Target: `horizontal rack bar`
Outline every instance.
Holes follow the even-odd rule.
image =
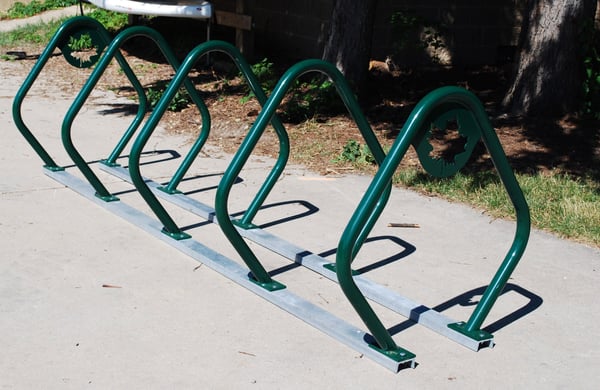
[[[167,243],[178,250],[226,277],[293,315],[393,372],[397,372],[403,368],[414,368],[416,364],[414,357],[410,357],[405,360],[396,361],[375,350],[365,340],[367,333],[289,291],[290,288],[269,292],[248,279],[248,270],[236,262],[192,239],[180,240],[174,240],[161,232],[162,227],[158,221],[121,201],[106,202],[96,197],[93,189],[89,184],[65,171],[52,171],[44,169],[44,173],[51,178],[83,196],[87,199],[116,215],[121,217],[155,237]]]
[[[360,275],[355,275],[354,280],[365,296],[369,299],[445,337],[474,351],[494,346],[493,338],[486,338],[479,340],[475,340],[448,327],[449,324],[458,322],[432,309],[411,300]],[[331,262],[320,256],[287,241],[260,228],[244,229],[237,227],[242,236],[337,283],[336,273],[323,266]],[[149,187],[158,197],[211,222],[218,224],[215,209],[181,193],[171,194],[158,190],[159,184],[148,178],[143,179]],[[100,163],[99,168],[103,171],[131,184],[131,179],[127,169],[117,166],[107,166]]]

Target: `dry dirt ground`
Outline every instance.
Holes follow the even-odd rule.
[[[458,85],[473,91],[485,104],[501,142],[514,168],[520,172],[555,171],[597,177],[600,157],[600,139],[599,122],[572,118],[522,118],[505,116],[497,107],[506,85],[505,70],[500,68],[485,67],[477,69],[443,69],[396,72],[392,74],[370,74],[368,96],[361,105],[378,137],[384,145],[391,145],[413,106],[428,92],[443,85]],[[204,60],[198,61],[198,67],[190,75],[210,110],[212,125],[208,143],[220,147],[227,152],[234,152],[260,112],[260,106],[254,99],[250,99],[242,81],[228,62],[215,55],[209,67]],[[340,109],[327,109],[306,115],[295,112],[293,105],[290,111],[280,110],[291,140],[292,160],[322,174],[356,171],[356,165],[338,159],[350,139],[361,142],[361,137],[352,120]],[[174,72],[157,50],[142,41],[133,41],[124,49],[123,53],[144,86],[155,89],[172,79]],[[65,92],[75,95],[90,71],[68,67],[58,50],[44,70],[58,83],[62,84]],[[191,139],[198,133],[201,121],[197,109],[190,106],[178,112],[168,111],[160,124],[174,132],[190,134]],[[115,106],[115,111],[136,111],[136,97],[131,85],[114,61],[100,81],[100,87],[112,90],[119,95],[131,97],[131,106]],[[23,63],[23,78],[35,62],[44,47],[17,47],[4,49],[17,53],[17,60]],[[277,140],[273,131],[268,131],[262,138],[255,153],[273,156],[278,151]],[[471,169],[488,168],[490,164],[486,157],[485,149],[482,145],[472,158]],[[416,166],[418,161],[414,152],[410,151],[403,160],[403,165]],[[276,73],[286,69],[284,64]],[[295,96],[303,96],[301,90]]]

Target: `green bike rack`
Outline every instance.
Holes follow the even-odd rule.
[[[253,279],[258,283],[268,288],[278,283],[271,278],[233,224],[243,228],[249,228],[244,220],[231,222],[228,210],[228,199],[232,187],[270,121],[274,118],[276,110],[283,100],[287,92],[293,85],[294,81],[303,75],[310,72],[317,72],[328,76],[333,82],[342,100],[356,123],[363,137],[378,163],[382,162],[385,155],[382,148],[360,108],[347,82],[341,73],[330,63],[319,60],[307,60],[294,65],[282,76],[262,110],[228,167],[218,187],[215,202],[215,209],[220,226],[224,233],[251,270]],[[367,234],[367,227],[375,222],[385,203],[383,199],[389,197],[391,186],[389,183],[382,195],[382,202],[377,202],[381,207],[375,207],[363,230]],[[259,196],[264,200],[268,194],[263,186],[259,192]]]
[[[526,247],[530,230],[530,218],[528,206],[499,141],[480,102],[472,93],[458,87],[445,87],[429,93],[414,109],[347,225],[341,237],[336,256],[337,274],[341,288],[357,312],[376,340],[377,345],[372,345],[385,353],[395,353],[395,347],[391,336],[379,319],[354,280],[351,270],[352,261],[364,239],[363,227],[370,217],[404,155],[412,142],[423,165],[433,176],[445,177],[456,173],[467,161],[477,141],[481,138],[486,146],[515,209],[517,226],[514,240],[508,253],[467,322],[441,324],[478,342],[492,343],[492,335],[481,330],[481,326],[518,263]],[[433,148],[429,141],[433,128],[445,129],[449,122],[457,123],[459,134],[466,139],[464,149],[450,161],[439,158],[432,158],[430,153]]]
[[[268,100],[259,82],[250,67],[237,48],[228,43],[220,41],[209,41],[198,46],[188,54],[167,88],[133,144],[129,159],[129,172],[135,186],[146,202],[163,224],[163,231],[175,237],[190,238],[179,227],[149,188],[139,169],[140,156],[145,146],[178,89],[200,57],[211,52],[220,52],[229,56],[241,72],[250,88],[261,104]],[[268,193],[278,179],[286,164],[289,154],[289,139],[279,119],[274,116],[268,119],[273,126],[279,139],[280,153],[276,163],[265,181],[261,190],[255,198],[242,218],[242,225],[252,226],[252,220],[262,205]],[[193,155],[189,155],[183,162],[167,186],[160,189],[171,194],[176,193],[175,188],[193,161],[197,153]],[[249,258],[248,265],[259,277],[260,282],[268,284],[272,282],[260,264]],[[275,283],[270,285],[270,288],[277,289],[284,287]]]
[[[338,93],[359,129],[365,141],[380,165],[384,160],[385,154],[369,124],[362,112],[347,82],[341,73],[330,63],[319,60],[306,60],[295,65],[283,75],[241,146],[235,154],[218,187],[215,199],[215,208],[220,227],[229,240],[246,263],[260,264],[258,259],[235,228],[233,223],[230,219],[227,205],[230,192],[233,185],[272,117],[295,80],[308,72],[317,72],[328,76],[336,88]],[[357,244],[352,249],[351,258],[353,259],[385,206],[391,190],[391,178],[388,178],[383,190],[378,196],[373,207],[369,212],[358,232]],[[399,362],[411,361],[416,356],[408,351],[399,347],[389,338],[386,345],[386,350],[388,357]],[[261,275],[251,268],[253,278],[260,284],[268,285],[274,282],[261,265]]]
[[[125,29],[113,39],[87,81],[69,109],[63,121],[62,132],[63,143],[69,155],[90,183],[96,190],[99,197],[107,201],[117,200],[100,181],[90,168],[73,144],[71,136],[71,129],[73,121],[100,78],[114,57],[120,55],[119,48],[129,40],[135,37],[142,37],[150,39],[160,49],[164,56],[175,71],[179,68],[179,62],[162,36],[156,31],[150,28],[142,26],[136,26]],[[143,88],[137,83],[136,89],[140,102],[136,116],[108,158],[101,162],[106,165],[117,166],[116,161],[142,122],[147,109],[147,100]],[[193,158],[198,154],[208,136],[210,128],[210,116],[206,105],[189,79],[185,77],[183,84],[202,116],[202,129],[198,138],[192,147],[189,153]],[[178,239],[189,237],[184,232],[166,232]]]
[[[138,95],[139,103],[136,116],[108,158],[102,162],[108,165],[113,165],[142,122],[148,106],[144,89],[119,50],[122,45],[131,38],[141,36],[149,38],[154,41],[176,71],[179,64],[163,37],[154,30],[146,27],[134,27],[124,30],[113,40],[107,30],[94,18],[79,16],[68,20],[58,29],[17,93],[13,105],[13,116],[18,129],[44,162],[47,169],[56,171],[64,169],[58,166],[24,123],[21,113],[23,100],[55,49],[59,48],[68,63],[74,66],[87,68],[96,65],[94,69],[66,114],[62,124],[61,138],[66,151],[78,168],[94,188],[98,197],[106,201],[114,201],[119,199],[111,194],[93,172],[76,148],[71,137],[71,125],[76,116],[112,59],[116,59]],[[208,136],[210,121],[208,110],[189,80],[184,81],[185,86],[201,113],[203,122],[199,145],[194,145],[192,151],[199,150]],[[77,58],[70,46],[71,40],[76,40],[85,34],[89,34],[96,53],[83,60]]]
[[[59,171],[65,169],[56,163],[25,124],[21,112],[22,104],[27,94],[49,59],[56,49],[60,50],[68,64],[76,67],[85,68],[90,67],[96,63],[104,50],[111,43],[111,37],[107,30],[97,20],[83,16],[79,16],[68,20],[60,26],[39,58],[15,96],[12,109],[13,117],[17,128],[42,160],[46,169],[54,171]],[[76,40],[88,33],[96,52],[84,60],[77,58],[69,44],[71,39]],[[128,77],[132,75],[131,70],[119,52],[117,59]],[[134,78],[130,79],[134,86],[141,88]]]
[[[91,170],[71,141],[71,124],[112,57],[117,59],[140,97],[138,114],[108,158],[100,163],[100,169],[127,179],[141,189],[142,196],[147,183],[152,185],[152,191],[148,191],[179,205],[215,223],[215,210],[201,204],[175,190],[178,182],[184,175],[204,142],[210,125],[210,117],[202,101],[198,97],[195,102],[203,116],[203,132],[169,183],[173,191],[141,177],[139,170],[139,154],[157,123],[149,121],[140,132],[132,149],[129,169],[125,170],[115,162],[138,128],[147,103],[141,85],[118,51],[121,43],[134,36],[145,36],[155,41],[164,52],[168,47],[155,32],[142,28],[135,28],[124,31],[111,42],[109,35],[100,24],[90,18],[78,17],[68,21],[59,29],[21,88],[13,104],[15,120],[18,128],[45,163],[44,174],[70,188],[99,206],[131,222],[152,235],[227,277],[240,285],[302,319],[309,324],[358,351],[365,356],[395,372],[406,366],[414,366],[414,355],[407,352],[405,361],[392,360],[372,350],[364,341],[367,336],[363,331],[296,295],[277,282],[263,283],[252,277],[248,277],[248,269],[190,238],[170,234],[158,222],[163,222],[164,216],[152,209],[159,217],[159,221],[120,201],[113,197]],[[84,66],[96,65],[92,73],[65,116],[61,133],[64,146],[77,167],[84,175],[84,179],[78,178],[56,164],[22,121],[20,113],[22,101],[53,50],[72,36],[79,36],[92,28],[100,31],[93,37],[98,56]],[[273,236],[252,224],[252,220],[285,167],[289,153],[289,142],[284,128],[274,114],[270,113],[271,123],[279,136],[280,150],[278,161],[240,221],[236,221],[237,228],[246,237],[318,272],[331,279],[335,277],[335,273],[325,268],[326,260]],[[185,65],[178,68],[176,61],[170,61],[177,73],[154,113],[150,117],[158,120],[179,86],[183,83],[193,97],[194,91],[186,76],[193,61],[205,52],[220,51],[230,55],[244,74],[260,103],[265,103],[266,97],[245,61],[233,46],[222,42],[210,42],[190,54]],[[263,265],[246,261],[246,266],[259,276]],[[379,160],[383,161],[383,154],[376,144],[372,146]],[[67,62],[77,65],[85,65],[75,59]],[[105,48],[107,53],[100,57]]]
[[[197,47],[179,64],[160,35],[151,29],[136,27],[124,31],[111,41],[105,29],[93,19],[78,17],[68,21],[56,33],[16,96],[12,111],[17,127],[44,162],[46,175],[71,188],[96,204],[133,223],[147,232],[273,303],[393,371],[414,366],[415,354],[397,346],[367,301],[371,300],[474,350],[493,345],[493,336],[481,330],[481,326],[524,252],[529,233],[529,213],[527,205],[496,136],[479,101],[471,94],[459,88],[443,88],[428,95],[415,109],[386,157],[343,77],[333,65],[317,60],[303,61],[286,71],[268,100],[242,55],[232,45],[217,41],[208,42]],[[468,321],[457,322],[366,279],[363,275],[352,273],[351,265],[387,204],[391,190],[391,177],[408,148],[413,144],[425,169],[435,176],[448,176],[459,170],[467,161],[476,143],[482,137],[518,214],[517,231],[510,250]],[[340,239],[335,266],[330,268],[326,259],[279,238],[251,223],[285,167],[289,154],[289,141],[285,129],[274,113],[296,78],[308,72],[320,72],[332,80],[380,167]],[[208,137],[210,118],[207,108],[187,76],[200,56],[213,51],[222,52],[230,56],[241,71],[263,108],[228,167],[217,189],[214,209],[199,203],[176,189]],[[72,122],[112,58],[116,58],[141,98],[138,114],[108,158],[100,164],[101,169],[131,182],[151,208],[157,220],[115,199],[92,172],[72,143],[70,132]],[[62,129],[63,145],[88,182],[75,177],[56,164],[23,123],[20,113],[22,101],[50,55],[57,47],[62,49],[67,61],[76,66],[96,66],[65,117]],[[203,117],[201,133],[168,184],[163,186],[141,176],[140,157],[144,147],[175,94],[184,84]],[[243,239],[249,239],[338,283],[368,329],[369,334],[296,295],[272,278]],[[134,36],[145,36],[156,43],[177,73],[132,145],[128,169],[120,167],[116,161],[141,124],[147,103],[141,85],[118,50],[124,42]],[[232,220],[227,208],[229,193],[269,122],[274,127],[280,141],[280,152],[276,163],[240,220]],[[157,196],[221,226],[225,235],[243,259],[245,267],[208,248],[181,231],[161,204]],[[433,129],[445,129],[450,122],[457,124],[459,134],[465,138],[464,149],[451,160],[432,158],[430,139]],[[91,30],[98,55],[83,63],[69,51],[67,38],[79,36]]]
[[[347,83],[339,71],[331,64],[318,60],[308,60],[294,66],[283,76],[271,96],[264,104],[262,111],[226,170],[217,190],[215,210],[179,192],[166,192],[162,186],[148,178],[142,177],[139,168],[139,157],[155,126],[188,69],[206,52],[225,49],[238,62],[243,60],[231,45],[220,42],[210,42],[199,46],[188,55],[134,143],[130,156],[129,169],[105,166],[100,169],[135,185],[160,221],[167,227],[170,217],[158,201],[157,197],[179,206],[220,226],[241,256],[251,273],[237,271],[238,283],[248,287],[248,283],[259,288],[253,291],[339,340],[361,351],[367,356],[395,371],[402,367],[414,367],[415,354],[396,346],[396,355],[384,355],[374,350],[364,341],[368,335],[337,318],[323,312],[308,302],[304,302],[287,290],[285,286],[273,280],[244,241],[242,236],[333,280],[337,278],[325,259],[285,241],[253,225],[230,219],[227,209],[227,201],[231,188],[269,122],[275,127],[282,145],[276,165],[259,190],[259,194],[254,198],[244,216],[255,206],[252,216],[261,206],[286,164],[289,151],[287,134],[277,119],[275,111],[288,90],[297,78],[308,72],[320,72],[332,78],[345,104],[362,131],[365,139],[379,162],[383,161],[385,155],[373,132],[361,111]],[[402,312],[403,308],[398,309],[393,296],[383,297],[381,287],[365,279],[360,282],[367,288],[372,299]],[[391,185],[388,185],[370,218],[362,234],[368,234],[367,226],[374,224],[391,191]],[[188,245],[199,246],[192,238],[185,240],[176,240],[169,243],[174,246]],[[265,97],[258,92],[259,101],[264,103]],[[212,264],[215,259],[205,260],[204,264]],[[255,79],[250,73],[249,84]],[[229,277],[230,270],[221,273]]]

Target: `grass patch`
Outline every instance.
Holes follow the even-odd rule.
[[[536,228],[552,232],[561,237],[572,239],[600,247],[600,184],[592,179],[573,177],[562,173],[542,174],[538,173],[533,175],[517,174],[517,178],[530,208],[532,224]],[[514,218],[514,211],[504,188],[495,172],[460,173],[450,178],[440,179],[434,178],[417,169],[402,169],[394,176],[394,182],[426,194],[440,196],[448,200],[470,204],[498,218]]]
[[[0,19],[16,19],[29,17],[49,10],[58,9],[78,4],[78,0],[47,0],[42,2],[38,0],[33,0],[29,3],[25,4],[21,2],[17,2],[12,5],[10,9],[7,10],[5,14],[0,15]]]
[[[45,44],[49,41],[60,26],[67,18],[57,20],[46,23],[42,22],[32,25],[27,25],[4,33],[0,33],[0,46],[12,47],[21,44]],[[97,8],[94,8],[85,14],[95,19],[105,26],[109,32],[114,33],[126,26],[128,22],[128,15],[122,14]]]
[[[327,129],[323,129],[327,126],[319,123],[313,120],[307,120],[298,127],[297,131],[290,132],[290,143],[293,150],[293,154],[298,160],[305,161],[305,165],[310,165],[310,161],[316,156],[328,156],[332,153],[328,146],[328,143],[323,141],[321,134],[328,131]],[[306,141],[304,141],[301,148],[296,148],[298,138],[302,138]],[[312,140],[310,142],[305,140]]]
[[[4,46],[11,47],[25,43],[30,44],[45,44],[49,41],[56,31],[64,21],[64,19],[58,20],[47,23],[41,23],[34,25],[29,25],[10,31],[4,33],[0,33],[0,46]]]
[[[89,5],[94,8],[90,11],[86,12],[86,16],[91,17],[99,21],[109,32],[114,33],[122,29],[128,25],[128,15],[123,13],[118,13],[109,11]]]
[[[58,20],[47,23],[41,23],[33,25],[29,25],[4,33],[0,33],[0,46],[13,46],[20,43],[41,44],[48,42],[58,28],[67,18],[63,18]],[[42,2],[38,0],[34,0],[26,5],[18,1],[5,13],[0,15],[0,19],[16,19],[29,17],[49,10],[58,9],[78,4],[78,0],[46,0]],[[86,5],[87,10],[86,15],[98,20],[109,31],[114,33],[128,25],[128,14],[118,13],[98,8],[92,5]]]

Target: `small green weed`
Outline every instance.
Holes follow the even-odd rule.
[[[192,101],[190,96],[186,90],[182,88],[177,92],[167,107],[167,110],[171,111],[178,112],[186,108],[190,105]],[[159,82],[156,86],[148,88],[146,91],[146,97],[147,95],[150,110],[154,109],[162,97],[168,85],[168,82]]]
[[[344,107],[342,100],[338,97],[337,90],[331,81],[325,80],[321,77],[315,77],[307,81],[303,81],[297,80],[294,87],[291,90],[283,107],[282,117],[286,122],[297,123],[310,119],[320,114],[329,115],[334,115],[343,111]]]
[[[265,58],[257,63],[251,65],[251,69],[254,74],[258,80],[265,94],[269,95],[277,82],[277,77],[274,70],[274,64]],[[246,95],[241,98],[240,101],[241,104],[245,104],[256,96],[254,94],[247,85]],[[241,72],[238,75],[238,77],[245,78]]]
[[[73,51],[83,51],[92,49],[94,47],[91,36],[88,34],[83,34],[77,38],[72,36],[69,38],[68,47]]]
[[[342,151],[338,157],[333,162],[348,162],[353,163],[359,165],[368,165],[376,163],[376,161],[368,145],[364,144],[360,144],[358,141],[351,139],[344,146]]]
[[[251,66],[251,69],[265,90],[270,91],[275,85],[277,81],[274,71],[274,64],[265,58],[257,63]]]

